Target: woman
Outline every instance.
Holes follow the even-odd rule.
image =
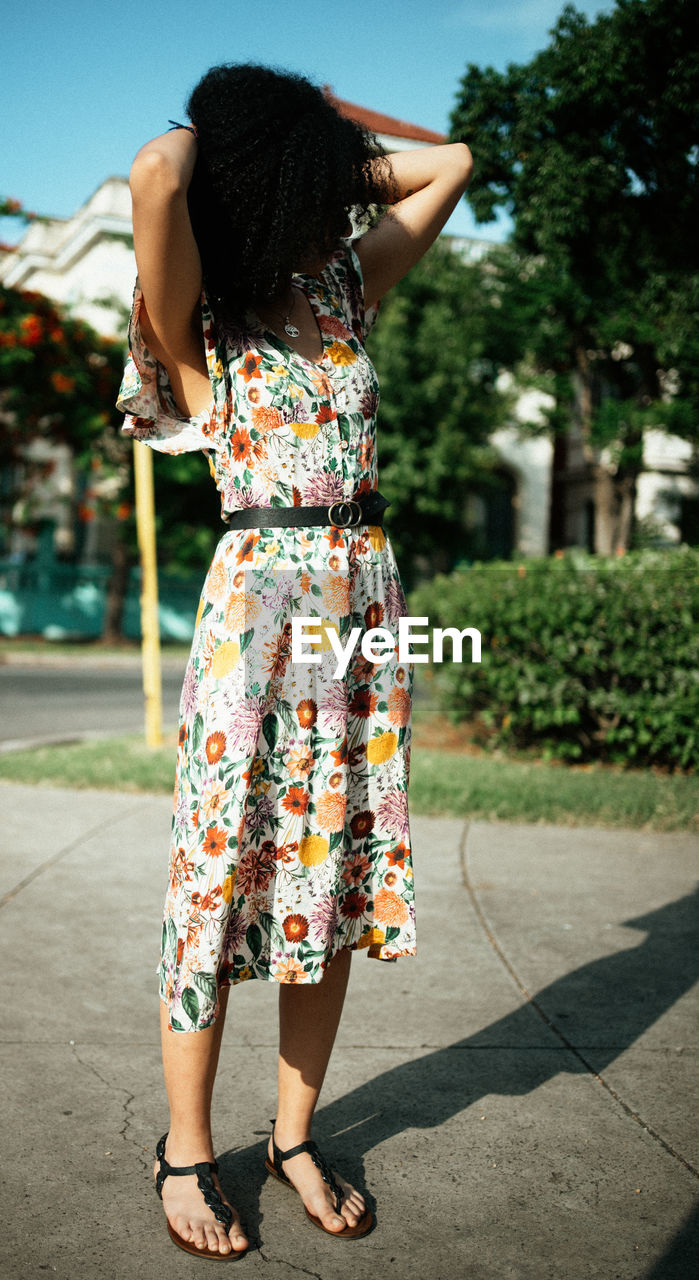
[[[471,174],[471,153],[460,143],[383,156],[369,133],[340,115],[322,92],[303,78],[248,64],[211,68],[187,100],[188,125],[171,129],[139,150],[130,174],[138,278],[130,330],[130,354],[118,402],[127,432],[167,453],[201,449],[207,454],[229,528],[219,543],[204,586],[182,697],[173,834],[160,966],[162,1052],[170,1112],[170,1130],[158,1145],[154,1173],[174,1242],[187,1251],[222,1260],[242,1257],[249,1242],[216,1177],[210,1122],[211,1098],[230,986],[254,976],[281,983],[277,1117],[268,1148],[267,1170],[296,1188],[312,1223],[337,1237],[365,1235],[374,1222],[361,1194],[331,1170],[309,1135],[341,1012],[353,949],[387,961],[415,951],[407,796],[413,663],[400,660],[393,639],[405,602],[391,545],[381,527],[385,501],[377,491],[375,432],[378,386],[363,346],[380,298],[425,254],[466,188]],[[373,627],[383,627],[384,649],[353,652],[338,678],[338,645]],[[297,616],[322,620],[298,655],[293,623]],[[357,240],[350,217],[376,223]]]

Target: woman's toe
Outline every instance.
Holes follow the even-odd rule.
[[[207,1243],[206,1234],[203,1226],[199,1223],[190,1223],[190,1242],[198,1249],[204,1249]]]
[[[321,1222],[325,1228],[334,1231],[342,1231],[346,1224],[344,1217],[337,1214],[331,1207],[326,1205],[324,1212],[320,1213]]]
[[[193,1241],[194,1233],[190,1221],[182,1215],[176,1215],[172,1221],[172,1226],[176,1233],[184,1240],[190,1243]]]
[[[228,1252],[228,1244],[223,1242],[228,1240],[224,1233],[219,1231],[215,1226],[207,1224],[205,1228],[206,1238],[206,1246],[210,1251],[217,1252]]]

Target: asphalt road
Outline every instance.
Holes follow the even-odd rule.
[[[126,665],[106,662],[95,665],[91,663],[49,666],[8,664],[0,667],[0,744],[57,740],[71,736],[116,734],[138,732],[143,728],[144,709],[140,666],[137,662]],[[183,656],[180,664],[170,660],[163,671],[163,723],[166,730],[176,727],[179,697],[186,661]]]

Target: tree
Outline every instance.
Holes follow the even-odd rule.
[[[467,264],[448,244],[439,241],[384,300],[380,317],[366,344],[382,385],[379,418],[379,467],[381,487],[390,499],[391,539],[401,563],[402,577],[411,586],[422,558],[424,569],[449,569],[462,550],[465,538],[465,494],[474,484],[496,484],[497,455],[487,440],[503,421],[510,399],[496,389],[496,380],[507,356],[497,338],[497,278],[485,262]]]
[[[27,465],[31,442],[41,438],[69,445],[85,483],[76,503],[75,517],[84,524],[105,517],[115,522],[117,534],[113,543],[113,573],[108,592],[104,639],[114,640],[121,634],[121,619],[129,571],[133,558],[133,538],[130,529],[132,480],[130,443],[119,438],[114,405],[115,391],[123,363],[121,344],[101,336],[41,294],[0,287],[0,464],[19,477],[19,491],[8,495],[11,507],[24,506],[26,522],[32,523],[32,467]]]
[[[619,0],[614,11],[591,22],[567,5],[553,30],[549,46],[524,66],[510,65],[505,73],[468,66],[452,116],[452,138],[470,141],[476,155],[476,178],[467,195],[478,221],[491,221],[500,206],[512,214],[516,267],[513,296],[530,317],[529,345],[541,368],[552,370],[561,392],[564,376],[573,392],[573,411],[596,484],[596,551],[629,545],[637,474],[642,466],[643,434],[649,426],[661,426],[696,442],[699,405],[696,322],[699,317],[699,40],[699,12],[690,0]]]

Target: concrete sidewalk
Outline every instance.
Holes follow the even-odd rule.
[[[273,983],[249,982],[232,990],[214,1104],[216,1138],[224,1185],[260,1246],[239,1263],[236,1275],[287,1280],[306,1274],[322,1280],[500,1280],[667,1280],[697,1275],[699,1128],[695,1106],[697,1054],[697,840],[684,835],[474,823],[413,817],[420,956],[386,966],[355,955],[347,1007],[318,1115],[317,1137],[339,1169],[375,1197],[377,1229],[361,1241],[336,1242],[308,1224],[299,1199],[264,1174],[263,1153],[274,1104],[276,993]],[[3,1001],[0,1044],[4,1101],[2,1277],[25,1280],[49,1273],[71,1280],[177,1280],[209,1272],[208,1262],[185,1255],[171,1243],[152,1181],[153,1149],[167,1122],[157,1031],[156,969],[170,817],[169,798],[1,786]]]

